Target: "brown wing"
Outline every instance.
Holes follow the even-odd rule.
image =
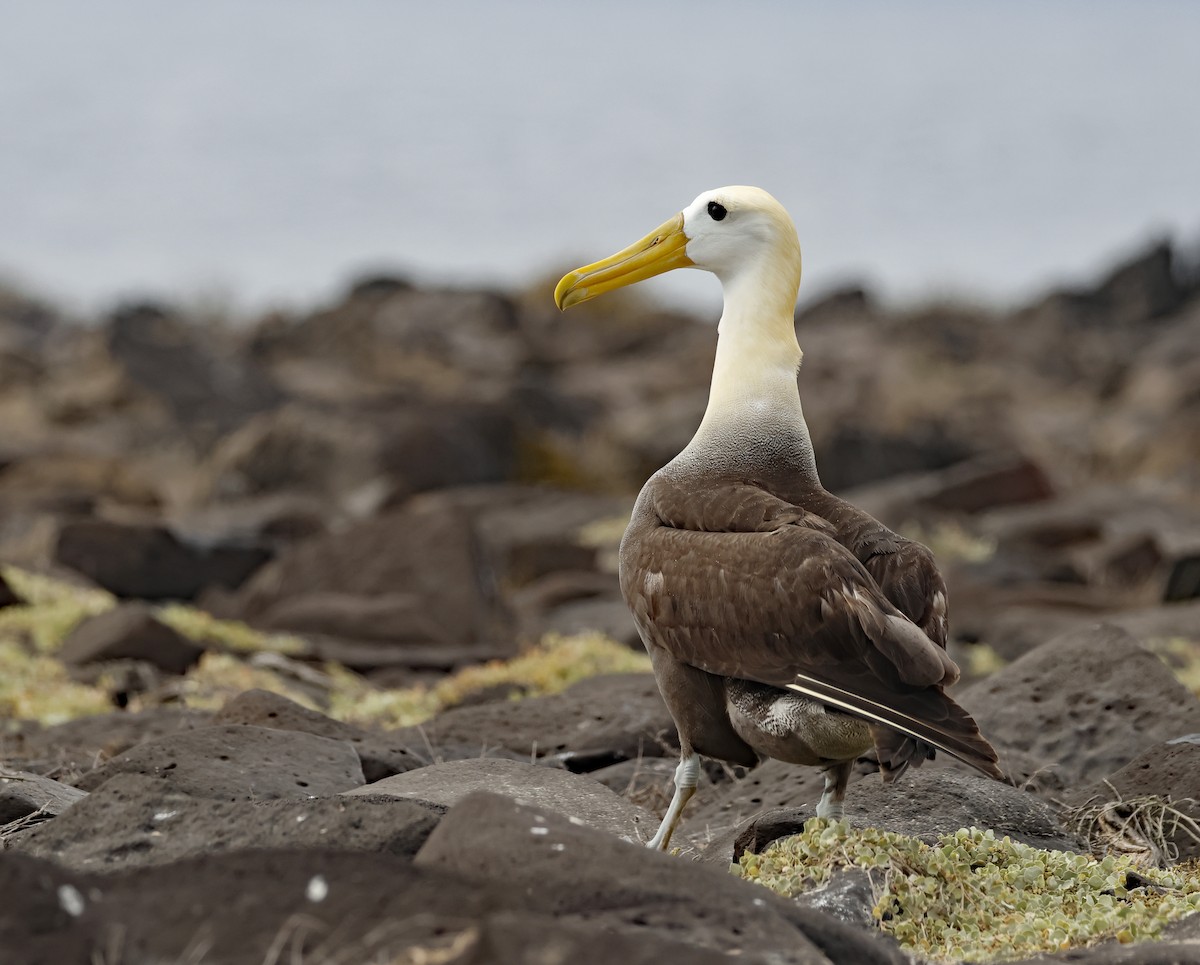
[[[789,507],[768,494],[733,490],[681,500],[668,488],[654,501],[674,527],[656,521],[632,525],[622,550],[622,587],[645,637],[684,662],[709,672],[795,689],[943,749],[991,775],[999,776],[995,755],[969,716],[943,692],[942,685],[958,677],[954,663],[884,597],[868,571],[849,551],[824,533],[825,525],[796,507]],[[723,505],[728,511],[726,532],[676,528],[691,511],[694,506],[710,530],[715,528]]]
[[[899,537],[885,530],[886,535],[875,539],[859,558],[889,601],[941,647],[946,648],[948,636],[948,603],[945,583],[930,551],[922,544]]]
[[[839,542],[846,546],[867,569],[883,594],[896,608],[924,631],[929,638],[944,648],[948,637],[948,608],[946,586],[931,551],[922,544],[899,536],[869,514],[820,488],[816,488],[797,493],[799,505],[830,521]]]

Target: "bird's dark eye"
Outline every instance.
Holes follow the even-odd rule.
[[[707,210],[711,218],[716,221],[721,221],[727,216],[727,209],[718,202],[712,201],[707,204]]]

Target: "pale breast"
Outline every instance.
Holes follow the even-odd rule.
[[[790,691],[735,678],[725,678],[726,694],[730,721],[738,735],[760,755],[796,764],[817,765],[831,761],[852,760],[868,750],[873,744],[867,721],[829,708],[819,702]]]

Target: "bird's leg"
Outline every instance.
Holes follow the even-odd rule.
[[[839,820],[845,812],[843,803],[847,785],[853,769],[854,761],[850,760],[831,765],[823,769],[825,788],[816,810],[817,816],[824,819]]]
[[[700,767],[699,755],[689,749],[685,749],[675,773],[674,783],[675,787],[674,794],[659,829],[654,836],[646,845],[650,848],[665,851],[685,806],[695,792],[698,782]]]

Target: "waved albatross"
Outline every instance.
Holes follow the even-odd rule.
[[[822,768],[826,786],[816,813],[838,817],[854,760],[874,745],[885,781],[943,750],[997,779],[1003,778],[995,753],[968,714],[943,692],[960,674],[946,653],[947,607],[945,584],[927,547],[899,536],[821,487],[796,377],[802,354],[795,335],[794,310],[801,274],[801,253],[793,220],[774,198],[757,187],[733,186],[705,192],[654,232],[611,257],[568,273],[554,290],[561,310],[680,266],[709,270],[722,282],[724,301],[707,410],[691,443],[642,488],[620,547],[620,585],[651,659],[659,688],[678,728],[681,750],[673,799],[650,846],[664,850],[697,784],[700,754],[750,767],[765,757]]]

